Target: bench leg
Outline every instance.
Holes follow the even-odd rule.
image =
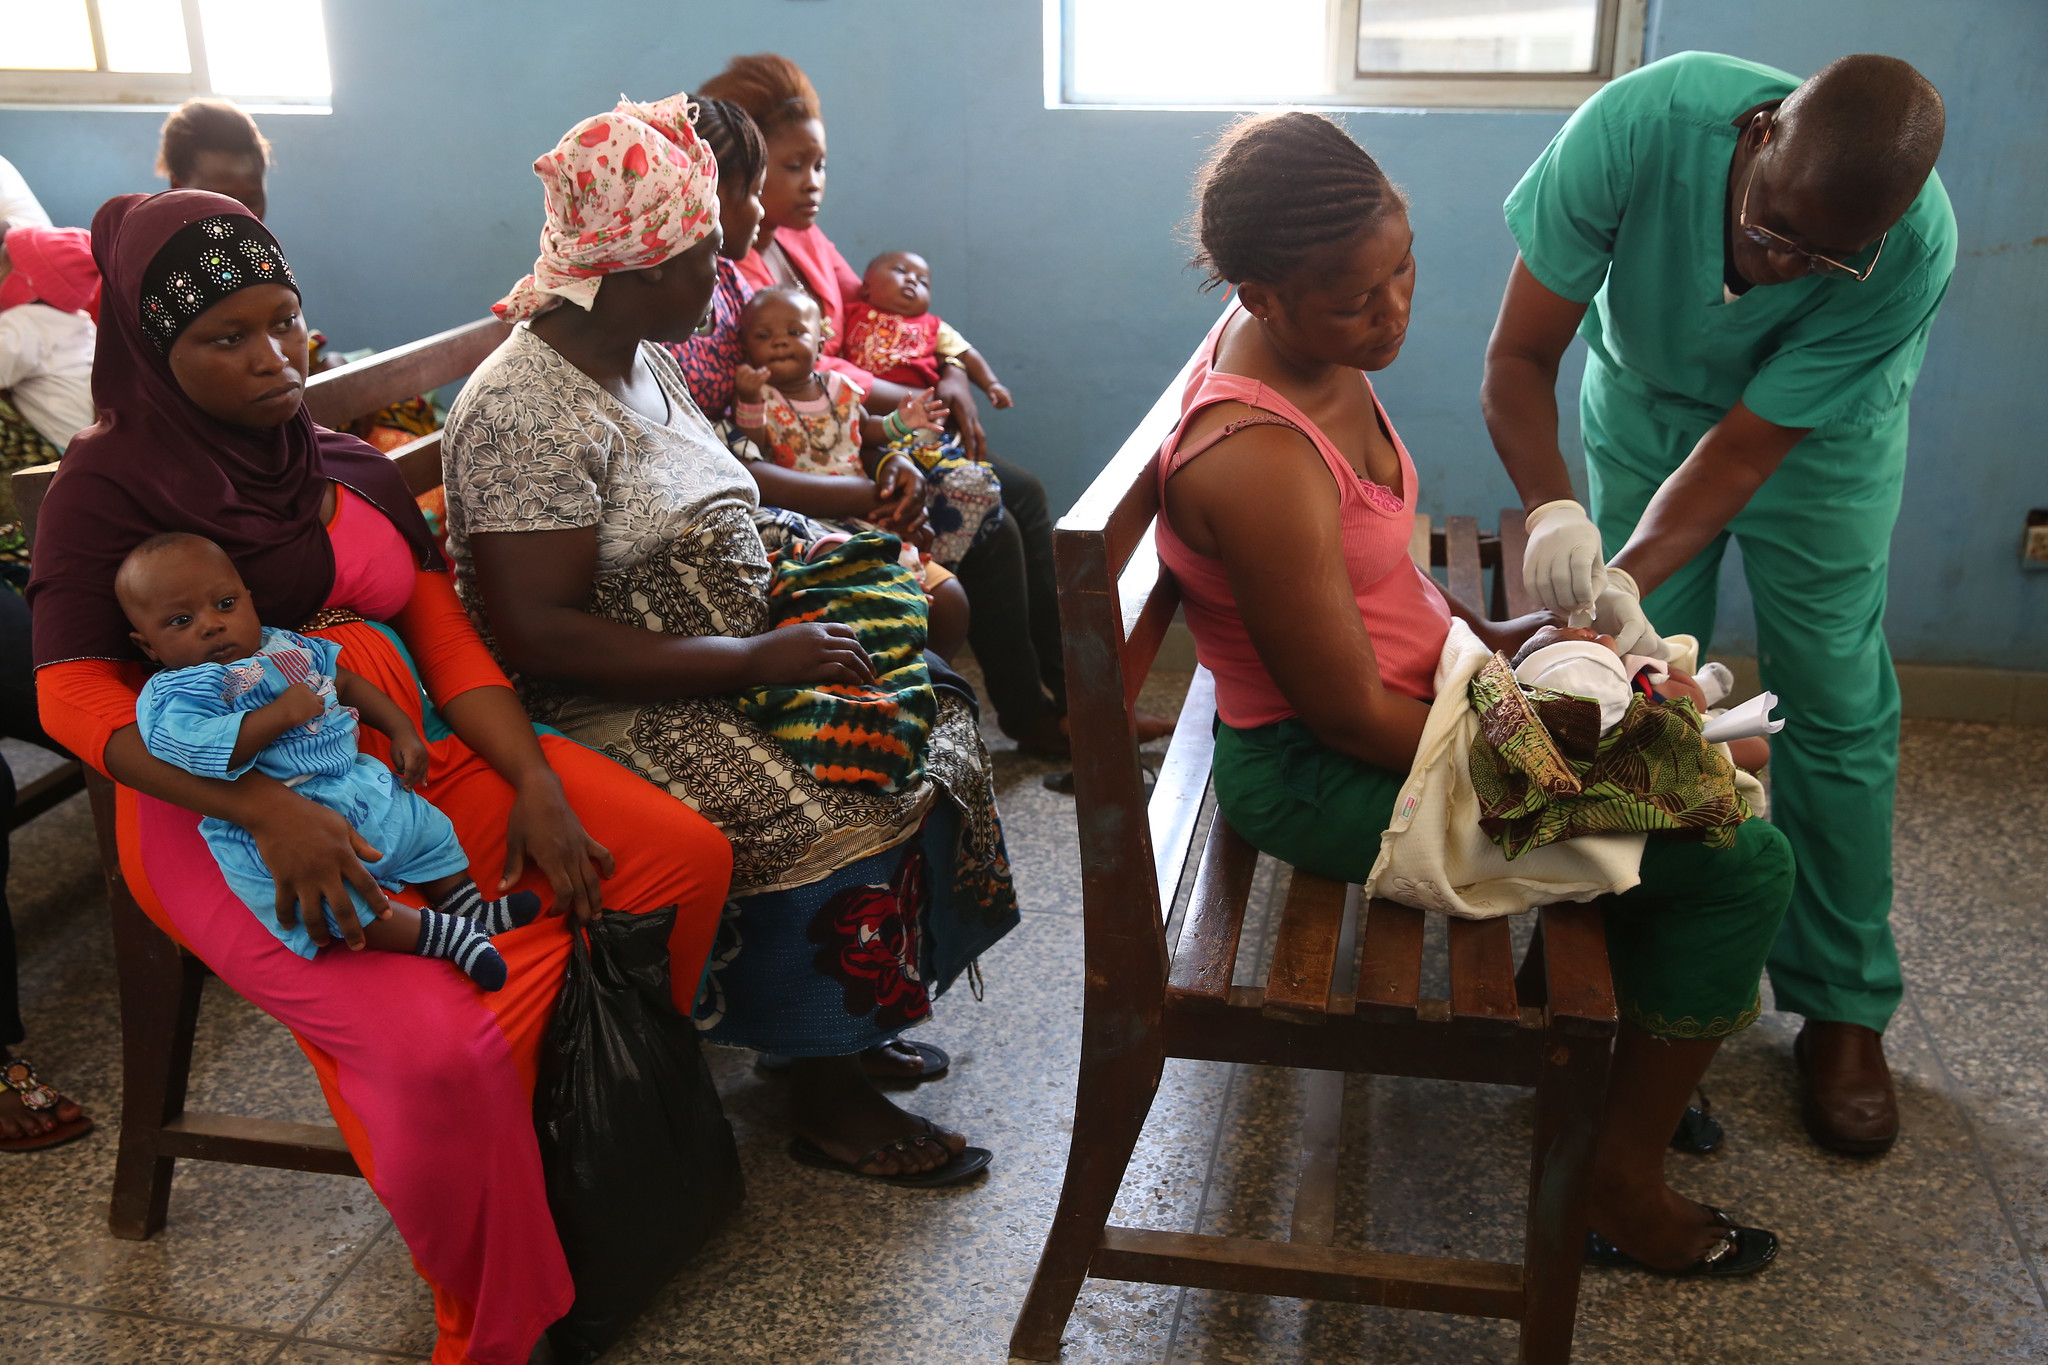
[[[1553,1033],[1545,1042],[1545,1065],[1537,1089],[1529,1210],[1524,1253],[1525,1301],[1518,1356],[1523,1365],[1566,1365],[1570,1358],[1583,1261],[1586,1228],[1581,1197],[1607,1087],[1612,1045],[1605,1039],[1563,1038]]]
[[[165,1224],[174,1160],[158,1154],[158,1135],[165,1124],[183,1113],[204,967],[151,923],[124,889],[117,886],[110,897],[121,1012],[124,1080],[122,1123],[109,1221],[114,1236],[137,1241],[153,1236]]]
[[[1013,1329],[1009,1354],[1025,1360],[1054,1361],[1059,1357],[1060,1339],[1101,1238],[1163,1072],[1163,1049],[1155,1020],[1150,1031],[1150,1047],[1124,1047],[1097,1061],[1084,1057],[1079,1079],[1073,1135],[1061,1198],[1028,1293]]]

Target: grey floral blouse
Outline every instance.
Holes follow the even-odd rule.
[[[503,664],[476,586],[468,538],[473,534],[597,527],[598,543],[590,612],[603,618],[672,635],[751,637],[768,627],[768,558],[755,523],[757,496],[751,478],[697,409],[671,357],[651,343],[640,348],[669,402],[669,421],[657,423],[626,407],[523,325],[472,375],[449,414],[443,448],[449,544],[461,597],[484,638]],[[940,788],[962,807],[967,831],[962,852],[970,862],[1001,857],[985,751],[968,705],[944,693],[927,757],[927,780],[903,794],[881,795],[819,782],[721,697],[685,697],[650,705],[591,698],[551,681],[514,675],[531,715],[630,767],[712,820],[733,843],[735,895],[801,886],[913,836]]]

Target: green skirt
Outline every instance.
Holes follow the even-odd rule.
[[[1624,1018],[1655,1036],[1677,1039],[1719,1038],[1747,1028],[1759,1014],[1758,983],[1791,896],[1794,862],[1785,838],[1767,822],[1753,818],[1737,827],[1734,845],[1725,849],[1657,833],[1647,836],[1637,888],[1605,900],[1605,922],[1618,1002]],[[1328,749],[1296,718],[1246,731],[1218,724],[1213,776],[1220,810],[1246,840],[1265,853],[1311,873],[1356,884],[1367,880],[1405,776]]]

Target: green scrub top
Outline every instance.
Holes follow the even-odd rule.
[[[1727,178],[1740,130],[1733,121],[1758,105],[1781,99],[1800,83],[1786,72],[1719,54],[1687,52],[1665,58],[1610,82],[1578,109],[1509,195],[1504,214],[1527,267],[1540,283],[1567,299],[1591,304],[1579,329],[1601,370],[1655,404],[1691,408],[1714,421],[1740,401],[1769,422],[1826,433],[1891,426],[1903,434],[1904,407],[1924,356],[1928,331],[1954,270],[1956,231],[1949,199],[1935,174],[1892,230],[1874,271],[1865,282],[1815,275],[1727,299],[1723,281]],[[1867,265],[1874,248],[1848,264]]]

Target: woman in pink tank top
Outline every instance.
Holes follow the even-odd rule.
[[[1490,624],[1476,605],[1453,602],[1407,555],[1418,499],[1418,472],[1365,373],[1392,365],[1406,336],[1415,276],[1412,233],[1403,201],[1371,158],[1329,119],[1303,112],[1248,118],[1223,135],[1199,179],[1200,264],[1237,290],[1237,302],[1203,343],[1177,428],[1160,453],[1159,556],[1179,582],[1200,658],[1215,676],[1220,720],[1214,764],[1219,807],[1235,829],[1257,847],[1300,868],[1355,883],[1366,879],[1424,728],[1451,615],[1465,619],[1485,644],[1511,653],[1553,616]],[[1752,819],[1728,850],[1651,837],[1641,863],[1642,885],[1609,901],[1606,927],[1624,1019],[1585,1206],[1589,1261],[1688,1275],[1749,1274],[1775,1257],[1776,1238],[1676,1195],[1663,1181],[1663,1151],[1722,1038],[1755,1020],[1759,976],[1790,894],[1792,866],[1782,835]]]

